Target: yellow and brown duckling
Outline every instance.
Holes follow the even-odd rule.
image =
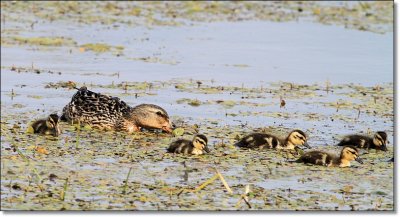
[[[59,116],[56,114],[51,114],[48,118],[35,121],[31,126],[33,128],[33,132],[39,134],[57,136],[59,136],[61,132],[59,124]]]
[[[87,124],[98,129],[125,131],[129,133],[139,131],[143,128],[148,129],[161,129],[166,132],[172,132],[172,125],[169,117],[166,111],[162,108],[156,105],[150,104],[141,104],[135,107],[131,107],[117,97],[113,97],[90,91],[85,87],[81,87],[73,97],[71,101],[64,107],[61,119],[70,122]]]
[[[373,138],[368,136],[362,135],[349,135],[343,138],[338,145],[339,146],[354,146],[358,148],[369,149],[375,149],[379,150],[386,151],[388,150],[386,145],[387,143],[387,135],[386,133],[382,131],[377,131],[379,132],[376,132]]]
[[[355,160],[360,163],[363,164],[362,160],[359,156],[358,151],[356,147],[349,146],[345,146],[342,150],[340,156],[335,156],[325,152],[319,151],[314,151],[308,152],[302,155],[296,162],[310,163],[311,164],[320,165],[329,167],[333,166],[346,167],[350,167],[350,162]]]
[[[270,134],[260,133],[253,133],[244,137],[237,143],[235,145],[241,148],[252,149],[287,149],[292,150],[300,146],[304,146],[308,148],[312,148],[307,144],[307,135],[303,131],[299,130],[293,130],[285,139],[279,138],[275,136]]]
[[[168,152],[173,153],[179,153],[193,155],[199,155],[204,154],[204,151],[208,153],[210,152],[210,151],[207,146],[208,141],[206,136],[199,134],[195,135],[192,141],[183,139],[180,139],[171,143],[167,150]]]

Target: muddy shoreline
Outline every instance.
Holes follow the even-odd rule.
[[[220,2],[98,2],[96,7],[87,2],[1,2],[1,63],[1,204],[2,210],[394,210],[394,164],[388,161],[394,156],[393,65],[393,6],[391,2],[326,3],[322,2],[243,2],[224,4]],[[144,103],[154,103],[166,109],[176,125],[184,129],[183,135],[178,136],[146,131],[129,135],[121,132],[103,132],[84,126],[62,124],[63,134],[56,138],[41,136],[26,132],[30,122],[55,112],[59,114],[75,92],[74,87],[86,86],[93,91],[118,97],[132,106]],[[355,133],[370,135],[379,130],[388,132],[389,151],[361,151],[364,164],[353,163],[351,168],[328,168],[292,163],[300,153],[271,150],[264,151],[240,150],[233,146],[236,141],[251,132],[266,132],[284,136],[293,129],[300,129],[307,133],[312,148],[338,154],[340,148],[334,145],[345,135]],[[210,154],[199,156],[182,156],[165,153],[169,143],[179,138],[192,138],[195,133],[205,134],[209,140]],[[217,169],[233,192],[229,192],[220,179],[211,180],[216,174]],[[248,204],[241,199],[249,185]]]

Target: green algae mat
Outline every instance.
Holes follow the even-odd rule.
[[[232,210],[251,211],[326,211],[394,211],[394,197],[395,163],[391,161],[396,149],[394,134],[393,25],[393,2],[315,2],[311,1],[259,2],[194,2],[43,2],[1,1],[1,209],[6,211],[25,210],[141,210],[208,211]],[[171,134],[146,129],[131,134],[93,129],[90,125],[61,123],[62,134],[57,137],[34,134],[29,126],[33,121],[55,113],[61,115],[62,109],[76,92],[74,88],[83,86],[92,91],[120,98],[131,106],[146,103],[156,104],[165,109],[176,127]],[[284,138],[294,128],[306,132],[311,149],[337,154],[342,150],[336,144],[347,134],[363,134],[371,136],[378,130],[388,133],[388,151],[360,150],[364,165],[354,162],[347,168],[317,166],[292,162],[308,150],[242,150],[234,144],[251,132],[269,133]],[[195,134],[206,134],[211,152],[198,156],[166,153],[169,144],[178,139],[192,139]]]

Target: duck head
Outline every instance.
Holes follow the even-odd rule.
[[[209,150],[207,145],[208,141],[206,136],[199,134],[197,135],[195,135],[192,142],[195,148],[202,151],[204,150],[205,151],[208,153],[211,151]]]
[[[59,116],[56,114],[51,114],[46,120],[46,125],[51,135],[55,136],[59,136],[61,132],[59,124]]]
[[[137,126],[141,128],[160,129],[166,132],[171,133],[173,127],[167,112],[162,108],[156,105],[150,104],[142,104],[133,108],[128,119],[132,120]]]
[[[374,145],[377,147],[379,147],[379,149],[383,151],[387,151],[388,150],[386,145],[387,143],[387,135],[386,133],[382,131],[379,131],[375,133],[373,140]]]
[[[299,130],[295,130],[291,132],[288,137],[288,142],[292,143],[295,147],[298,146],[305,146],[307,148],[311,148],[307,142],[307,136],[303,131]]]

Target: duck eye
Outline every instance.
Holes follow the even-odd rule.
[[[155,113],[159,116],[164,116],[162,112],[158,111]]]

